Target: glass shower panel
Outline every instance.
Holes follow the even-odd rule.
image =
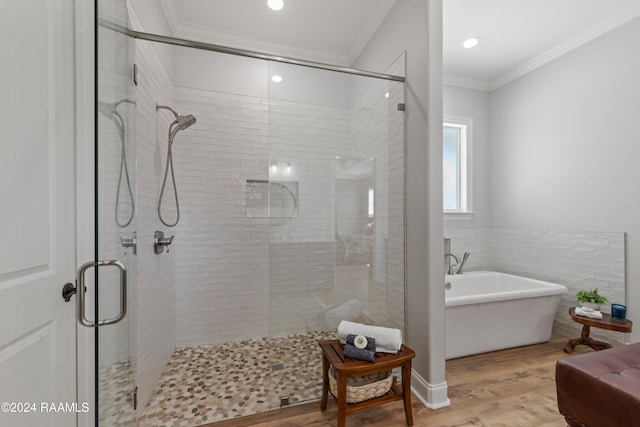
[[[133,58],[132,39],[112,29],[113,25],[128,27],[128,17],[125,0],[102,0],[97,2],[96,12],[98,21],[97,35],[96,79],[97,83],[96,104],[96,143],[95,147],[96,165],[96,260],[119,260],[128,270],[127,315],[117,324],[95,327],[96,422],[96,426],[135,425],[134,396],[135,391],[134,378],[133,354],[135,331],[130,331],[135,304],[134,298],[136,261],[136,197],[135,104],[132,78]],[[96,267],[97,283],[94,304],[97,319],[109,319],[117,317],[122,309],[120,290],[119,270],[112,267]]]
[[[319,398],[321,389],[320,354],[317,339],[335,338],[337,325],[343,320],[404,329],[404,114],[398,104],[404,104],[404,83],[272,62],[269,67],[268,135],[269,147],[269,334],[272,343],[269,403],[272,407]],[[399,61],[393,73],[403,75],[403,62]]]

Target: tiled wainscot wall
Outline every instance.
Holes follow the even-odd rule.
[[[464,251],[472,253],[464,270],[485,270],[498,271],[562,284],[568,287],[568,292],[564,295],[556,313],[554,325],[554,332],[567,337],[579,337],[582,326],[570,320],[568,309],[576,304],[575,294],[581,289],[596,288],[610,300],[601,310],[610,312],[610,303],[625,303],[625,234],[621,232],[603,232],[484,227],[455,228],[451,227],[445,230],[446,238],[451,238],[451,251],[460,256]],[[625,342],[625,335],[593,328],[591,335],[608,341]]]

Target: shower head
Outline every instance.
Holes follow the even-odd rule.
[[[179,131],[186,129],[191,126],[196,122],[196,118],[191,114],[185,115],[181,115],[174,110],[170,107],[156,104],[156,110],[162,109],[166,109],[172,112],[175,117],[175,121],[171,124],[169,136],[169,143],[172,143],[175,136]]]
[[[169,136],[169,143],[172,144],[175,136],[179,131],[186,129],[192,125],[196,122],[196,118],[191,114],[184,116],[178,114],[175,121],[171,125]]]
[[[196,118],[191,114],[185,115],[187,116],[178,115],[176,118],[177,125],[179,130],[183,130],[189,127],[194,124],[195,124],[196,120]]]

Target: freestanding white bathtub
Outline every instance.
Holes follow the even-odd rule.
[[[545,342],[550,340],[555,313],[563,294],[567,293],[567,286],[498,272],[481,271],[454,275],[445,275],[445,319],[446,359],[450,359],[508,348]]]

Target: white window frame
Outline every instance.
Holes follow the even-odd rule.
[[[443,120],[443,127],[454,127],[460,129],[459,174],[459,209],[455,210],[443,210],[445,220],[470,220],[473,216],[473,157],[472,153],[473,143],[473,119],[464,117],[444,115]]]

